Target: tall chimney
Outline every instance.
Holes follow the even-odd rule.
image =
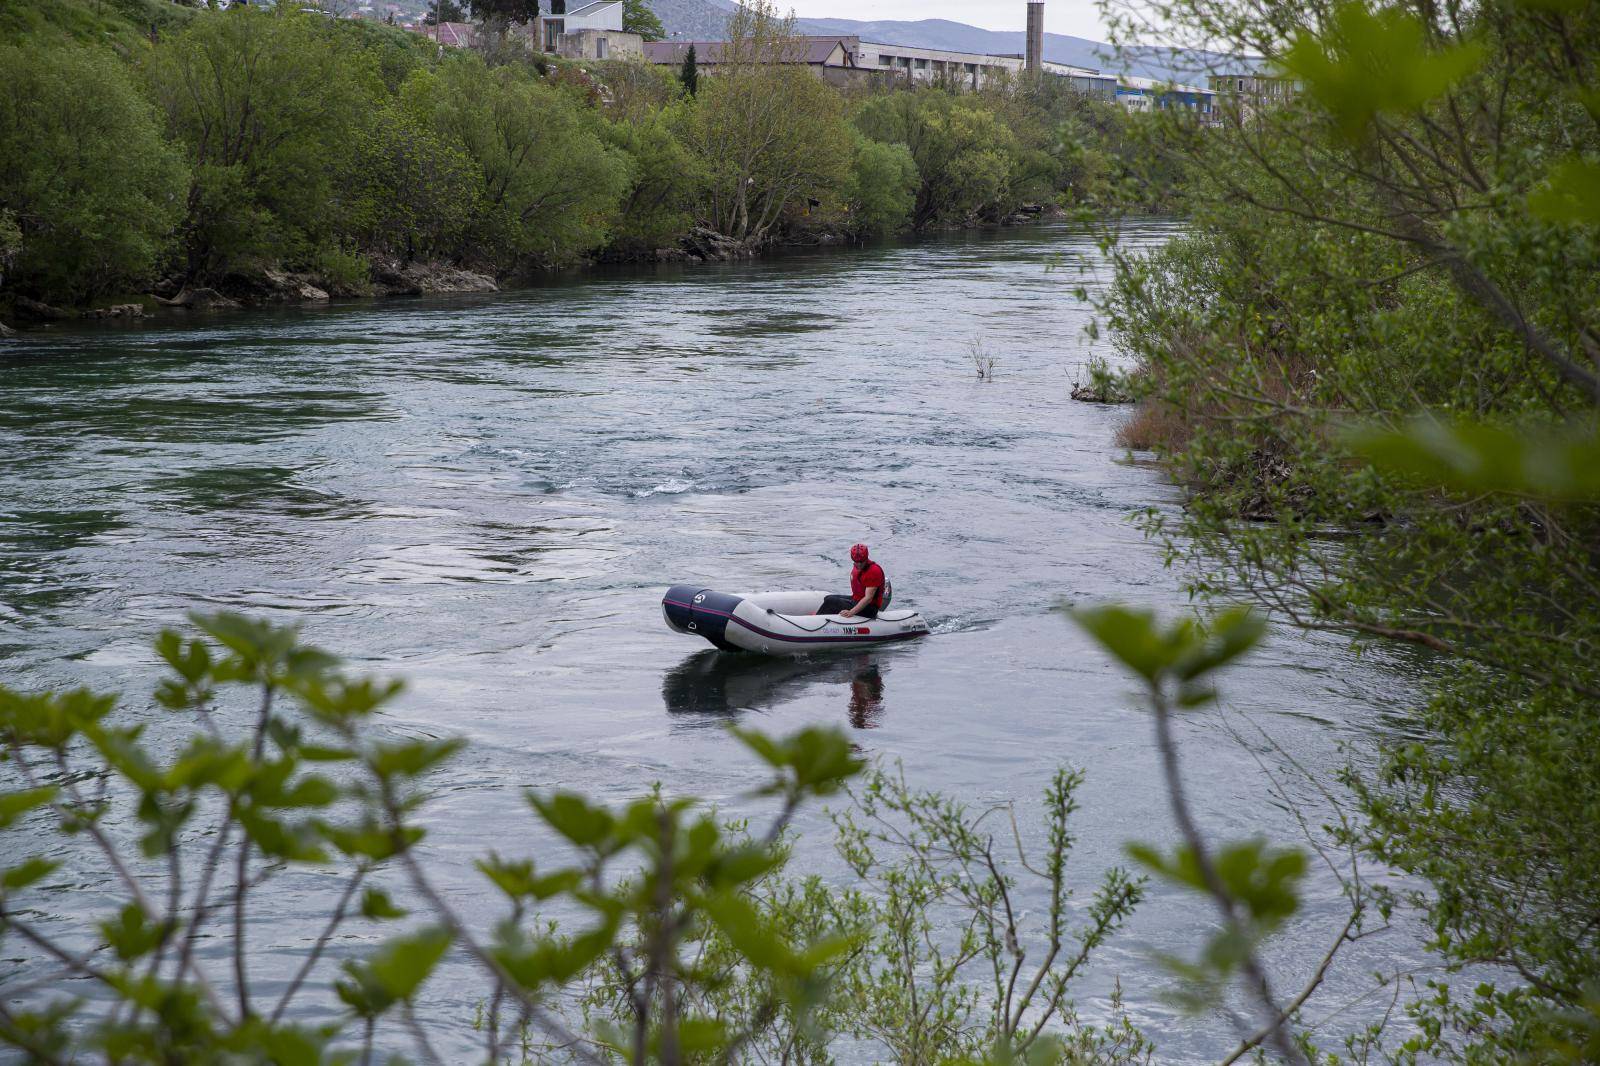
[[[1027,18],[1025,63],[1027,72],[1034,73],[1042,72],[1044,28],[1044,0],[1029,0],[1027,7]]]

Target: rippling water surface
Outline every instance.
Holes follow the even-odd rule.
[[[465,735],[472,747],[438,777],[429,845],[457,902],[486,922],[492,903],[468,860],[488,850],[537,851],[541,843],[520,800],[524,788],[572,786],[618,801],[655,782],[738,809],[757,773],[723,726],[734,719],[781,731],[811,722],[848,726],[868,754],[902,762],[911,781],[983,803],[1016,799],[1029,811],[1057,763],[1087,770],[1074,870],[1085,891],[1129,839],[1173,839],[1145,717],[1130,686],[1058,614],[1059,602],[1117,599],[1183,610],[1180,581],[1129,521],[1141,509],[1177,506],[1174,488],[1112,443],[1125,411],[1072,403],[1066,394],[1075,366],[1109,347],[1084,335],[1092,313],[1073,291],[1106,280],[1092,240],[1060,226],[731,265],[593,275],[515,293],[208,317],[131,329],[55,330],[0,348],[0,656],[8,685],[90,684],[129,691],[126,715],[168,730],[144,696],[155,673],[149,637],[193,609],[231,608],[302,622],[312,640],[411,684],[385,728],[407,735]],[[1394,665],[1285,629],[1227,681],[1228,708],[1186,718],[1181,735],[1203,821],[1217,834],[1297,837],[1295,818],[1271,798],[1268,774],[1286,765],[1249,727],[1243,744],[1228,729],[1248,716],[1305,766],[1325,775],[1393,729],[1380,707],[1398,691]],[[726,658],[664,628],[657,609],[663,587],[684,580],[732,590],[845,586],[849,544],[867,540],[894,578],[898,604],[924,611],[937,635],[910,648],[797,662]],[[1205,1058],[1230,1044],[1225,1023],[1168,1010],[1152,951],[1188,951],[1210,931],[1208,910],[1155,885],[1151,899],[1080,986],[1081,1012],[1097,1018],[1118,973],[1134,1013],[1172,1062]],[[250,942],[290,967],[315,934],[297,915],[327,904],[328,878],[298,873],[252,923]],[[1287,984],[1308,973],[1338,928],[1338,885],[1319,871],[1307,916],[1273,947]],[[1362,975],[1415,952],[1409,933],[1361,943],[1333,972],[1329,1011],[1365,989]],[[94,912],[109,885],[84,863],[44,898],[59,919]],[[447,976],[432,983],[423,1017],[461,1033],[478,993]],[[818,813],[800,849],[807,865],[838,874]],[[999,360],[993,381],[978,381],[968,348],[975,342]],[[1173,231],[1154,223],[1128,229],[1125,241],[1152,246]]]

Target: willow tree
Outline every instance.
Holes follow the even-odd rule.
[[[704,221],[718,231],[753,246],[767,240],[792,206],[812,200],[823,201],[847,179],[853,150],[841,95],[808,70],[805,60],[807,43],[795,34],[793,18],[780,18],[769,0],[757,0],[732,15],[715,75],[705,79],[698,92],[699,107],[688,123],[687,135],[710,172],[709,190],[703,209]]]

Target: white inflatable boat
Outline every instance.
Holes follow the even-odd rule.
[[[702,636],[720,650],[741,650],[774,655],[798,655],[823,650],[867,648],[922,637],[928,633],[928,626],[917,612],[889,609],[874,619],[815,614],[827,595],[820,591],[775,592],[750,595],[729,594],[690,585],[679,585],[669,589],[663,599],[663,614],[669,627],[680,633]]]

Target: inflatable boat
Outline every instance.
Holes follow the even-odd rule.
[[[891,609],[872,619],[815,614],[827,595],[820,591],[777,592],[748,595],[723,593],[690,585],[677,585],[668,590],[661,605],[668,626],[678,632],[703,637],[720,650],[739,650],[776,655],[800,655],[822,650],[845,650],[867,648],[923,637],[928,633],[928,626],[917,612]]]

